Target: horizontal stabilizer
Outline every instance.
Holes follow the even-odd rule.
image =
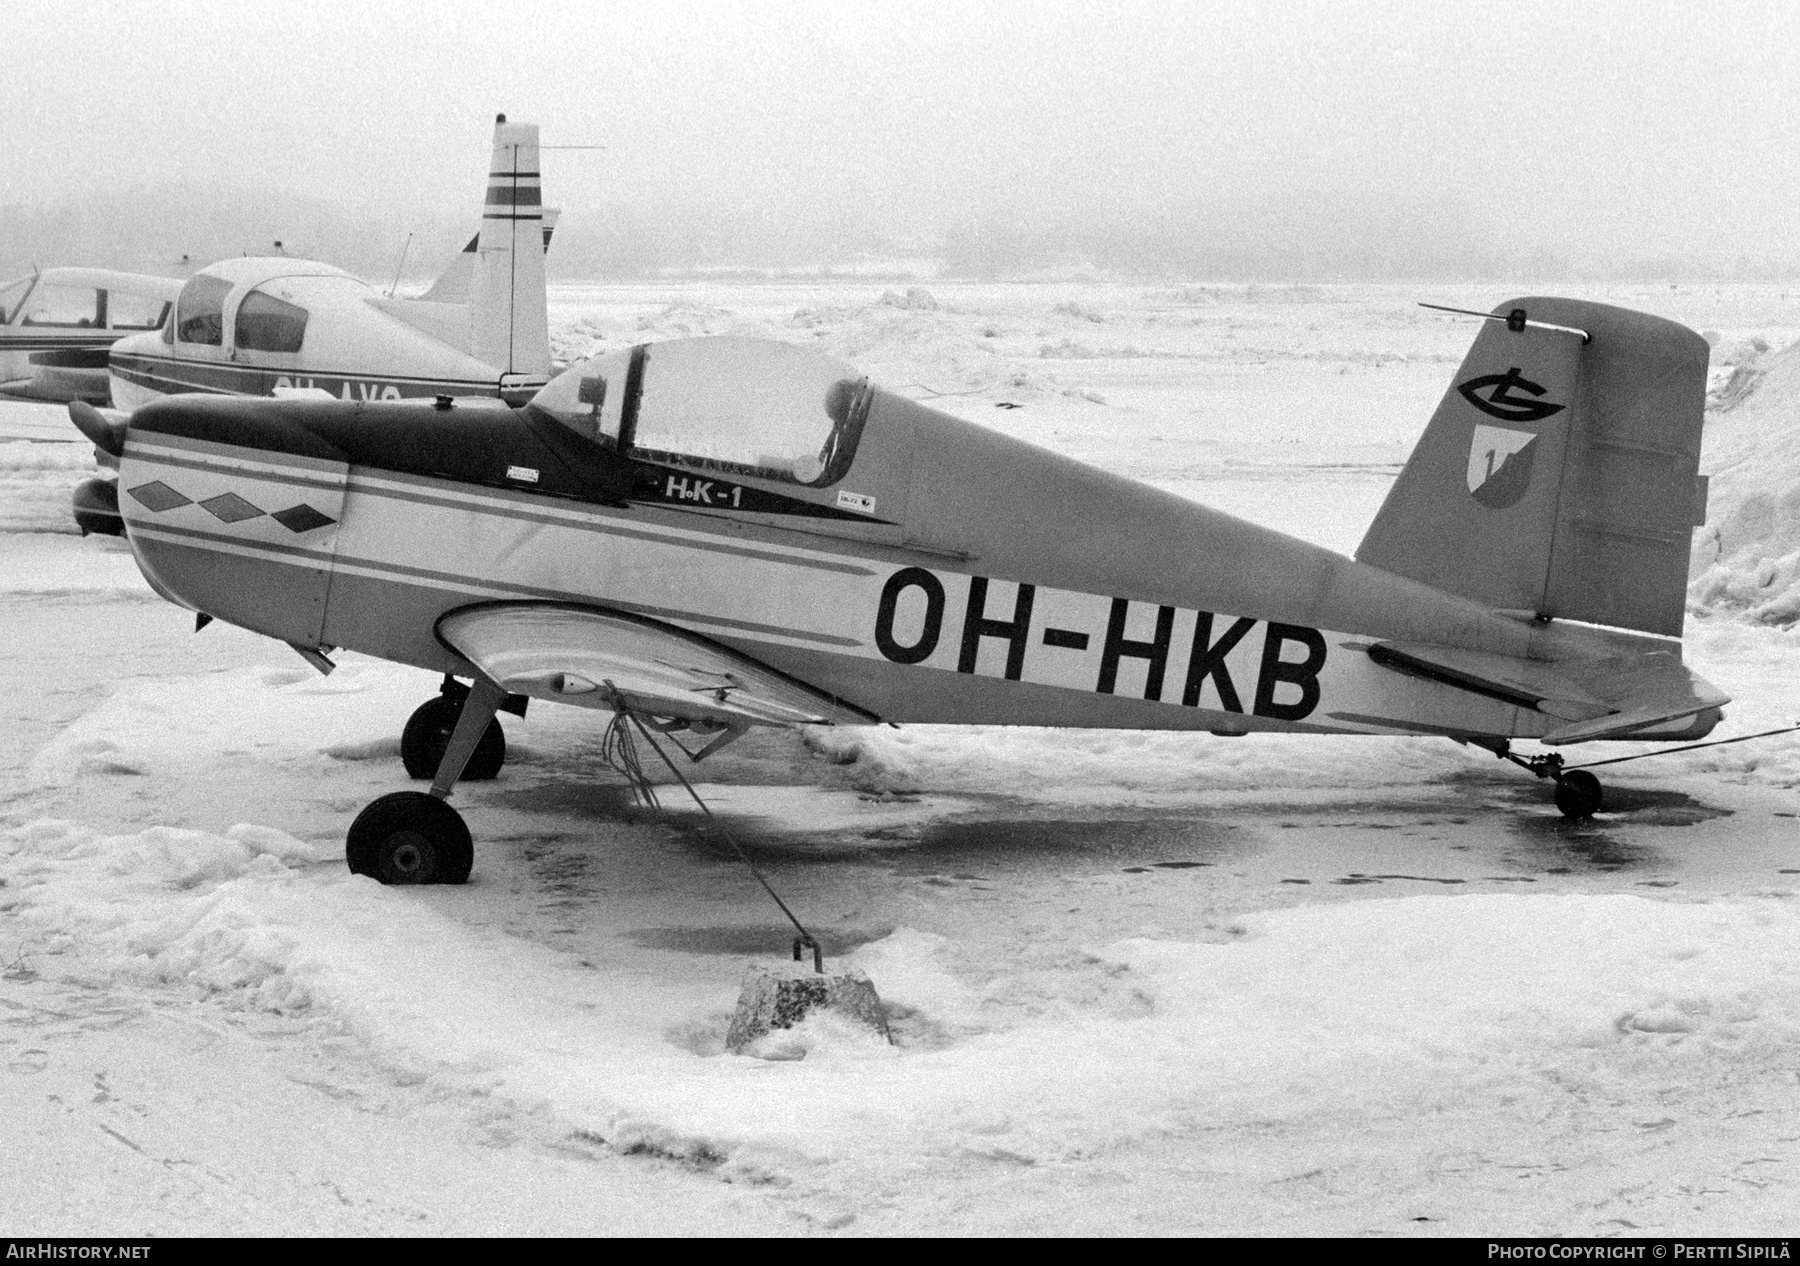
[[[1674,654],[1667,652],[1624,654],[1597,659],[1550,662],[1435,645],[1380,642],[1366,648],[1370,659],[1386,668],[1534,710],[1564,723],[1541,735],[1541,742],[1554,745],[1596,740],[1629,738],[1722,707],[1731,698],[1686,668]]]
[[[1705,702],[1690,696],[1672,696],[1665,699],[1650,701],[1622,711],[1588,721],[1574,723],[1546,733],[1539,740],[1548,745],[1560,745],[1604,739],[1622,740],[1638,736],[1645,731],[1687,718],[1717,707],[1727,700],[1723,696],[1718,703]]]
[[[1539,711],[1568,721],[1586,720],[1612,711],[1608,704],[1541,661],[1435,645],[1380,642],[1368,648],[1369,658],[1383,666]]]
[[[417,297],[427,301],[445,303],[467,303],[469,298],[470,281],[474,273],[480,235],[478,230],[460,253],[453,258],[450,264],[425,293]],[[560,208],[544,207],[542,211],[543,245],[546,256],[549,250],[552,236],[560,215]]]
[[[1544,734],[1541,741],[1553,745],[1604,739],[1624,739],[1718,708],[1731,701],[1729,696],[1691,671],[1672,653],[1658,653],[1639,656],[1623,656],[1597,662],[1591,670],[1592,684],[1611,698],[1615,710],[1608,715],[1567,725]]]
[[[420,299],[402,299],[373,296],[364,299],[370,306],[465,354],[470,351],[472,339],[472,316],[467,303],[451,303]]]
[[[465,608],[445,616],[438,624],[438,637],[509,693],[616,711],[621,704],[651,716],[739,728],[750,725],[869,724],[878,718],[702,636],[647,618],[615,610],[548,603],[504,603]]]

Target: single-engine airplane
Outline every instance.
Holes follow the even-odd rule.
[[[1484,326],[1353,559],[984,429],[877,387],[850,366],[787,344],[732,337],[681,339],[604,353],[567,370],[520,410],[457,404],[170,398],[118,420],[72,404],[83,432],[119,459],[129,542],[150,585],[175,603],[287,642],[323,671],[339,646],[446,674],[446,693],[417,712],[401,745],[409,772],[433,777],[431,792],[395,791],[367,805],[347,833],[349,867],[387,882],[462,882],[473,864],[471,833],[446,798],[480,746],[495,768],[496,710],[533,699],[611,710],[711,737],[700,755],[752,727],[899,722],[1440,736],[1483,747],[1555,780],[1558,807],[1580,817],[1601,807],[1599,781],[1553,754],[1519,758],[1510,743],[1700,738],[1714,727],[1728,698],[1681,663],[1688,537],[1704,510],[1697,470],[1708,347],[1692,330],[1662,319],[1591,302],[1531,297],[1501,306]]]
[[[114,343],[132,334],[160,328],[183,284],[182,279],[91,268],[59,267],[0,283],[0,398],[60,404],[74,400],[103,405],[109,403],[108,355]]]
[[[166,395],[193,392],[259,396],[299,393],[357,400],[487,396],[522,405],[547,382],[552,371],[543,258],[557,213],[541,206],[538,127],[497,118],[480,230],[446,272],[420,298],[393,298],[333,265],[283,256],[229,258],[200,269],[178,291],[171,318],[110,348],[111,401],[124,411]],[[115,482],[101,475],[75,489],[75,514],[82,531],[121,532]]]

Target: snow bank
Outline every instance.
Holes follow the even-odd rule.
[[[109,836],[70,822],[37,821],[0,838],[9,905],[42,938],[78,938],[112,975],[176,984],[229,1003],[315,1017],[360,1035],[381,1057],[447,1089],[475,1090],[553,1113],[623,1149],[649,1149],[762,1177],[824,1162],[980,1156],[1031,1164],[1207,1128],[1321,1117],[1351,1109],[1431,1113],[1475,1096],[1591,1092],[1643,1077],[1700,1078],[1785,1057],[1800,1036],[1800,908],[1789,898],[1689,904],[1624,896],[1466,896],[1344,902],[1253,915],[1224,930],[1218,944],[1132,939],[1052,963],[972,967],[947,939],[906,929],[862,948],[851,961],[869,972],[894,1013],[897,1046],[825,1021],[784,1036],[755,1058],[720,1053],[735,983],[575,964],[568,956],[456,916],[480,891],[399,891],[346,875],[330,851],[265,828],[238,826],[220,835],[166,828]]]
[[[1755,620],[1785,625],[1800,619],[1800,344],[1766,359],[1766,371],[1756,360],[1739,358],[1707,420],[1702,470],[1711,476],[1707,526],[1695,535],[1690,568],[1690,600],[1702,607],[1738,611]]]

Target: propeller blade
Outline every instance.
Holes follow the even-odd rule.
[[[100,450],[115,458],[122,457],[127,423],[123,419],[115,421],[106,417],[98,408],[81,401],[73,401],[68,406],[71,419],[78,430]]]

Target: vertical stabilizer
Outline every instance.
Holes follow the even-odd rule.
[[[1697,476],[1709,346],[1697,334],[1675,322],[1602,304],[1556,298],[1527,298],[1504,304],[1484,327],[1355,555],[1358,560],[1501,609],[1678,636],[1682,629],[1691,528],[1704,520],[1704,486]]]
[[[548,330],[538,126],[507,123],[503,115],[497,119],[484,208],[469,287],[472,323],[472,353],[507,374],[547,377],[551,369]]]
[[[479,251],[480,234],[479,229],[462,250],[419,298],[429,302],[468,303],[471,283]],[[543,242],[545,253],[549,251],[554,229],[560,214],[559,208],[545,207],[543,211]]]

